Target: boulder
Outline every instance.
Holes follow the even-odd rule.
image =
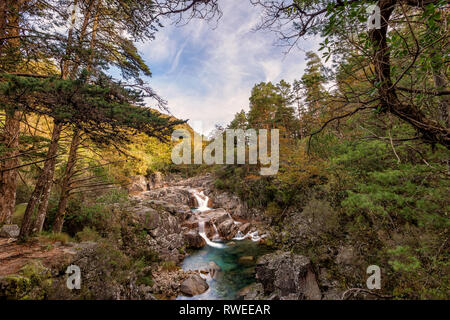
[[[205,240],[202,238],[196,230],[190,230],[185,233],[184,234],[184,239],[186,243],[189,248],[201,248],[205,246],[206,244]]]
[[[213,269],[219,271],[221,270],[221,268],[216,262],[212,261],[211,261],[208,263],[209,269]]]
[[[128,191],[131,192],[142,192],[147,190],[147,181],[145,177],[143,176],[131,176],[130,179],[131,181],[128,187]]]
[[[190,276],[185,280],[183,281],[180,287],[180,291],[184,294],[190,296],[192,296],[200,294],[208,290],[209,286],[206,281],[206,280],[201,277],[200,275],[196,274]]]
[[[208,218],[217,226],[223,222],[229,219],[230,219],[230,214],[229,216],[228,212],[221,208],[217,209],[215,209],[210,211],[204,212],[206,213]]]
[[[149,209],[139,213],[139,219],[144,228],[148,230],[151,230],[156,229],[160,221],[159,214],[156,210],[152,209]]]
[[[150,175],[148,181],[149,190],[150,189],[160,188],[164,186],[163,175],[159,172],[155,172]]]
[[[246,219],[250,218],[247,206],[245,203],[240,200],[238,196],[232,195],[226,192],[212,192],[214,193],[208,194],[212,200],[208,205],[213,208],[222,208],[227,211],[233,214],[233,216],[243,218],[241,219]]]
[[[20,232],[20,228],[15,224],[12,224],[8,225],[3,225],[0,229],[0,237],[11,238],[16,238],[18,237]]]
[[[281,299],[310,300],[317,300],[321,299],[321,293],[312,266],[311,262],[307,257],[289,252],[285,252],[277,251],[277,252],[265,255],[258,259],[256,269],[256,277],[263,286],[265,295],[276,295]]]
[[[251,226],[250,223],[245,223],[239,226],[239,231],[243,234],[245,235],[246,234],[250,231]]]
[[[221,237],[226,240],[230,240],[231,239],[235,236],[238,231],[238,228],[232,219],[229,219],[224,221],[217,226],[218,232]]]
[[[211,278],[215,279],[218,274],[218,273],[221,269],[222,268],[213,261],[210,261],[208,265],[209,275],[210,273]]]
[[[198,208],[199,206],[197,199],[193,196],[192,195],[189,199],[189,200],[188,204],[190,208]]]
[[[239,300],[261,300],[263,299],[264,289],[261,283],[253,283],[243,288],[236,294],[236,298]]]

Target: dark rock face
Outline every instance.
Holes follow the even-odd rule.
[[[265,295],[277,295],[279,299],[300,300],[314,300],[321,299],[321,293],[310,261],[307,257],[289,252],[282,252],[278,251],[258,258],[256,269],[256,276],[258,280],[263,286]]]
[[[250,231],[251,227],[250,223],[245,223],[239,226],[239,230],[242,234],[246,234]]]
[[[251,218],[247,207],[237,196],[224,192],[207,192],[208,196],[210,196],[211,202],[210,204],[212,208],[222,208],[227,211],[231,213],[235,217],[243,219],[247,219]]]
[[[12,224],[10,225],[3,225],[0,229],[0,237],[9,238],[14,238],[18,237],[20,232],[20,227],[19,229],[18,225]]]
[[[148,246],[158,253],[161,258],[168,261],[180,262],[184,258],[184,254],[180,253],[181,249],[185,244],[185,239],[182,234],[181,223],[189,214],[190,210],[186,204],[189,198],[185,194],[183,190],[178,193],[174,192],[173,198],[178,200],[181,203],[177,204],[158,199],[160,192],[164,193],[163,190],[155,190],[142,193],[140,197],[134,197],[135,205],[129,209],[135,218],[135,222],[143,226],[148,233]]]
[[[220,208],[219,209],[215,209],[207,212],[208,214],[208,216],[215,225],[219,225],[226,220],[230,219],[230,217],[229,215],[224,209]]]
[[[185,233],[184,234],[184,239],[186,243],[189,248],[201,248],[205,246],[206,244],[205,240],[201,237],[197,231],[193,230],[190,230]]]
[[[221,237],[227,240],[231,239],[235,236],[238,231],[238,227],[237,226],[232,219],[229,219],[224,221],[217,226],[218,232]]]
[[[200,294],[208,290],[209,286],[206,281],[206,280],[201,277],[200,275],[196,274],[194,274],[183,281],[180,287],[180,291],[184,294],[190,296],[192,296]]]

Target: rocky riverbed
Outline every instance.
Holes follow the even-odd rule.
[[[59,244],[43,245],[16,245],[13,233],[16,227],[8,226],[1,233],[7,236],[1,245],[9,250],[10,254],[4,254],[0,276],[0,295],[18,298],[25,292],[27,297],[69,299],[84,298],[107,299],[238,299],[320,299],[325,297],[321,292],[318,278],[311,262],[307,257],[279,251],[275,252],[264,245],[273,233],[264,219],[257,211],[250,209],[235,196],[216,190],[213,186],[213,177],[208,175],[184,179],[157,175],[149,177],[134,177],[130,189],[130,198],[125,208],[111,207],[112,212],[116,212],[117,223],[122,228],[115,248],[120,248],[120,253],[137,259],[152,252],[158,255],[159,263],[125,272],[116,272],[109,270],[108,260],[114,250],[103,243],[92,242]],[[83,272],[83,284],[87,292],[69,292],[65,286],[65,268],[71,264],[78,264]],[[40,287],[47,280],[52,285],[31,296],[29,288],[18,290],[21,286],[32,286],[32,276],[23,271],[30,263],[38,267],[34,272],[42,275],[39,282]],[[30,252],[29,256],[19,252]],[[107,283],[103,279],[109,279]]]

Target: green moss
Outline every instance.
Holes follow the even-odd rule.
[[[26,295],[32,288],[32,282],[29,278],[19,275],[10,275],[0,279],[0,296],[6,297],[6,299],[23,299]]]
[[[50,277],[51,275],[49,270],[43,266],[42,262],[38,260],[34,260],[32,261],[31,261],[25,265],[19,270],[19,274],[29,279],[30,280],[32,285],[36,286],[40,284],[44,280]]]

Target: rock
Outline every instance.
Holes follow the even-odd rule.
[[[145,229],[152,230],[156,228],[158,226],[159,222],[159,215],[157,211],[153,209],[145,210],[146,211],[139,214],[140,220]]]
[[[151,202],[153,199],[155,204],[159,204],[163,206],[169,203],[170,204],[178,206],[182,205],[186,206],[190,206],[192,204],[191,200],[193,196],[192,195],[188,187],[175,186],[170,187],[165,187],[157,189],[152,189],[148,191],[140,193],[140,196],[143,201]]]
[[[131,192],[142,192],[147,190],[147,181],[145,177],[143,176],[131,176],[130,178],[131,182],[128,187],[128,191]]]
[[[210,261],[209,264],[209,273],[211,277],[211,278],[215,279],[218,274],[218,273],[221,269],[222,268],[213,261]]]
[[[245,223],[239,226],[239,231],[243,234],[245,235],[246,234],[250,231],[251,226],[250,223]]]
[[[228,213],[228,212],[221,208],[217,209],[215,209],[210,211],[204,212],[206,213],[208,218],[217,226],[223,222],[231,218],[230,217]]]
[[[219,271],[221,270],[221,268],[216,262],[212,261],[210,261],[208,265],[209,265],[209,269],[213,269]]]
[[[221,223],[217,226],[218,232],[221,237],[226,240],[230,240],[231,239],[235,236],[238,231],[238,228],[232,219],[228,219]]]
[[[3,225],[0,229],[0,237],[9,238],[16,238],[18,237],[20,232],[20,228],[16,224],[13,224],[9,225]]]
[[[254,257],[252,256],[241,256],[238,261],[240,264],[245,265],[251,265],[254,261]]]
[[[159,188],[163,187],[163,175],[159,172],[155,172],[149,176],[148,183],[148,189],[152,189]]]
[[[280,299],[313,300],[321,299],[321,293],[310,261],[307,257],[289,252],[285,252],[277,251],[277,252],[265,255],[258,259],[256,269],[256,277],[262,284],[266,295],[276,294]]]
[[[199,206],[197,199],[193,196],[189,198],[189,202],[188,204],[190,208],[198,208]]]
[[[189,230],[188,232],[184,233],[184,239],[186,243],[189,248],[201,248],[205,246],[206,244],[205,240],[200,236],[196,230]]]
[[[226,192],[215,192],[209,195],[212,202],[210,207],[215,208],[222,208],[227,211],[233,214],[233,216],[243,218],[241,219],[246,219],[250,218],[248,210],[246,204],[239,199],[239,197],[230,194]]]
[[[253,283],[243,288],[236,294],[236,298],[239,300],[262,300],[263,298],[264,289],[261,283]]]
[[[201,277],[200,275],[196,274],[190,276],[185,280],[183,281],[180,287],[180,291],[184,294],[190,296],[192,296],[200,294],[208,290],[209,286],[206,281],[206,280]]]
[[[180,291],[181,283],[188,277],[193,273],[190,271],[186,272],[180,269],[172,270],[168,270],[160,267],[157,269],[152,271],[153,286],[151,288],[151,292],[157,293],[160,299],[172,299],[180,295]]]

